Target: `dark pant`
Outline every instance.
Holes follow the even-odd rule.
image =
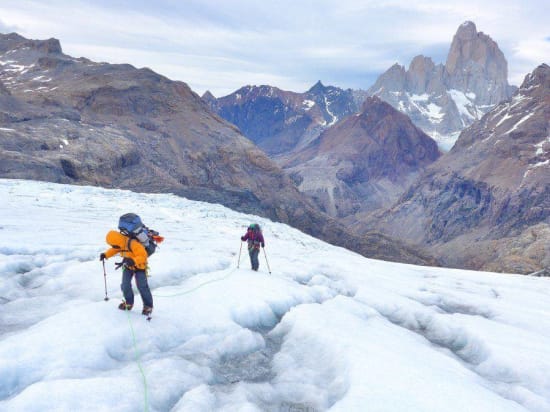
[[[126,303],[132,305],[134,304],[134,294],[132,288],[131,281],[134,274],[137,287],[143,302],[143,306],[153,307],[153,301],[151,292],[149,288],[145,271],[141,270],[133,271],[127,268],[124,268],[122,278],[121,290],[122,290]]]
[[[258,257],[259,253],[259,249],[253,248],[251,249],[249,249],[249,253],[252,269],[257,271],[259,267],[259,262]]]

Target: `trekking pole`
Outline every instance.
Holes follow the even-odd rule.
[[[105,293],[105,296],[104,301],[108,301],[109,299],[107,295],[107,289],[106,278],[105,263],[106,262],[102,261],[104,274]]]
[[[240,243],[240,248],[239,252],[238,263],[237,268],[239,268],[240,262],[241,253],[242,249],[242,240]]]
[[[271,272],[268,261],[267,256],[265,250],[265,248],[262,248],[263,252],[264,250],[264,255],[268,269],[270,275],[271,273]]]

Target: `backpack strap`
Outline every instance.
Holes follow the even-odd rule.
[[[127,245],[126,246],[127,250],[125,251],[128,251],[132,253],[133,253],[132,249],[131,248],[131,243],[133,239],[134,238],[128,237]]]

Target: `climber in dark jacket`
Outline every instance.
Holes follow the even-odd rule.
[[[252,270],[258,271],[259,265],[259,260],[258,258],[260,247],[265,247],[265,242],[259,224],[252,224],[247,228],[247,233],[243,236],[241,238],[242,241],[247,241]]]

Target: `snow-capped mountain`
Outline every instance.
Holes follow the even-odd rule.
[[[515,89],[507,84],[507,62],[497,43],[484,33],[478,32],[474,23],[465,21],[458,29],[453,39],[445,64],[434,64],[431,58],[419,55],[413,59],[408,69],[396,64],[378,78],[374,85],[368,89],[368,94],[378,96],[409,116],[415,124],[435,139],[443,149],[450,149],[463,129],[479,119],[497,104],[510,98]]]
[[[253,141],[267,153],[273,156],[284,154],[304,147],[318,136],[324,130],[337,122],[341,119],[358,111],[360,107],[357,103],[351,90],[345,90],[331,86],[325,86],[319,81],[310,89],[304,93],[286,91],[270,86],[246,86],[227,96],[216,99],[208,92],[203,95],[203,100],[209,104],[212,110],[228,121],[239,127],[243,134]]]
[[[527,76],[519,89],[510,100],[498,105],[481,119],[462,132],[453,149],[428,168],[426,172],[384,216],[376,216],[370,221],[369,230],[374,227],[383,232],[427,244],[446,265],[489,270],[500,270],[526,273],[550,266],[550,66],[544,63]]]
[[[0,181],[0,411],[108,411],[131,412],[291,411],[526,412],[550,412],[550,283],[541,278],[414,266],[371,260],[320,241],[287,226],[208,203],[196,202],[167,194],[142,194],[125,191],[13,180]],[[149,262],[154,305],[153,318],[149,323],[140,313],[118,311],[120,274],[114,268],[115,258],[107,260],[104,274],[98,255],[107,248],[104,235],[116,226],[120,214],[137,211],[148,225],[160,231],[166,238]],[[239,254],[240,237],[251,222],[262,224],[266,245],[258,273],[249,269],[247,253]]]
[[[226,120],[238,126],[243,133],[271,155],[281,155],[302,148],[317,137],[323,130],[349,115],[359,111],[366,96],[377,96],[409,116],[417,126],[437,141],[440,147],[446,151],[450,149],[463,129],[479,119],[497,104],[510,98],[516,88],[508,84],[507,62],[497,43],[484,33],[478,32],[474,22],[467,21],[459,27],[452,41],[445,64],[435,64],[430,57],[419,55],[412,60],[408,69],[398,64],[394,65],[381,75],[367,91],[325,87],[319,82],[305,93],[295,93],[268,86],[246,86],[227,96],[217,99],[208,92],[202,98],[213,110]]]

